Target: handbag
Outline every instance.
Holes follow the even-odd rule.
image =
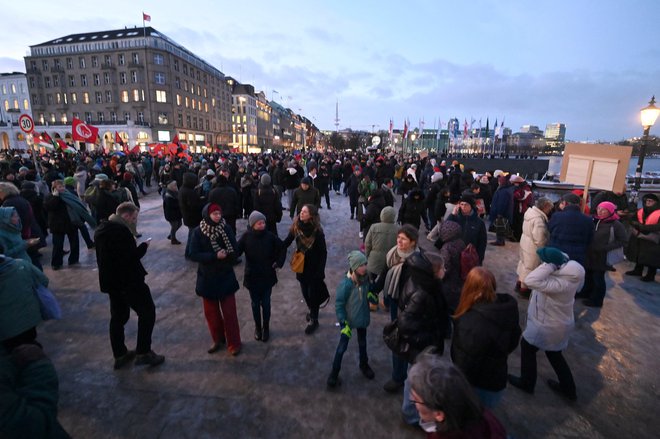
[[[398,320],[396,319],[391,322],[386,324],[383,329],[383,339],[387,347],[395,354],[404,357],[406,356],[410,349],[410,345],[406,342],[402,342],[398,326]]]
[[[305,256],[303,252],[298,250],[296,251],[295,251],[291,260],[290,263],[291,268],[293,272],[298,273],[302,273],[304,269]]]
[[[38,284],[34,289],[36,295],[39,301],[41,315],[43,320],[57,320],[61,319],[61,309],[52,291],[45,286],[40,284]]]
[[[606,257],[606,261],[609,266],[613,266],[621,262],[625,259],[624,254],[623,247],[619,247],[608,251]],[[609,243],[613,243],[615,239],[614,232],[614,225],[610,229],[610,234]]]

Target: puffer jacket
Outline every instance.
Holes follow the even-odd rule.
[[[569,258],[578,262],[584,266],[587,249],[593,237],[594,230],[594,226],[591,219],[580,211],[580,207],[576,205],[567,205],[564,210],[553,214],[548,224],[550,235],[548,246],[555,247],[568,254]]]
[[[393,207],[387,206],[381,210],[380,217],[380,222],[371,226],[365,238],[365,252],[368,261],[367,268],[370,273],[378,275],[387,269],[386,258],[388,251],[396,245],[397,233],[399,228],[395,223],[396,212]]]
[[[442,353],[444,348],[444,338],[446,331],[448,319],[448,312],[442,291],[441,283],[434,276],[431,263],[419,252],[415,252],[404,261],[400,285],[402,285],[398,302],[398,308],[397,325],[404,349],[396,353],[403,357],[409,362],[413,362],[417,355],[425,348],[429,346],[434,346]]]
[[[623,224],[617,220],[613,221],[605,221],[594,219],[595,229],[594,236],[587,250],[585,264],[585,268],[594,271],[607,271],[607,253],[611,250],[623,247],[628,241],[627,233]]]
[[[500,391],[506,387],[507,377],[507,357],[518,345],[521,334],[517,300],[508,294],[497,294],[496,301],[491,303],[476,303],[465,313],[454,320],[454,329],[451,350],[451,358],[455,365],[461,370],[472,385],[490,391]]]
[[[525,211],[519,250],[519,260],[517,268],[517,272],[519,279],[523,279],[541,263],[536,251],[537,249],[545,246],[549,238],[549,233],[547,225],[548,219],[546,214],[535,206]]]
[[[458,305],[463,285],[463,281],[461,277],[461,252],[465,249],[466,245],[462,239],[462,229],[460,225],[453,221],[443,221],[439,227],[439,237],[434,246],[440,250],[440,254],[443,258],[445,265],[445,274],[442,284],[442,289],[448,308],[452,314]]]
[[[533,290],[529,303],[527,317],[527,326],[523,333],[525,340],[534,346],[545,351],[561,351],[567,347],[570,335],[574,327],[574,297],[577,290],[584,283],[585,270],[578,262],[571,260],[558,268],[553,264],[543,263],[529,274],[524,280],[525,284]]]
[[[183,174],[183,182],[178,194],[179,205],[183,220],[184,225],[188,227],[197,227],[201,221],[202,217],[202,209],[204,205],[203,200],[195,188],[197,184],[197,176],[193,173],[187,172]]]
[[[369,281],[359,284],[355,284],[351,278],[349,272],[337,287],[336,291],[335,310],[338,322],[347,322],[351,328],[368,328],[370,321],[370,312],[367,297],[369,289]]]

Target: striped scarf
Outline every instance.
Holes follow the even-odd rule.
[[[200,223],[200,230],[203,235],[209,238],[213,249],[216,253],[224,248],[220,245],[219,238],[222,238],[222,242],[224,243],[224,247],[227,253],[232,253],[234,250],[228,235],[227,234],[225,228],[226,223],[223,217],[217,225],[204,219]]]

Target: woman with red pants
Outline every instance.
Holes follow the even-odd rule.
[[[208,353],[218,352],[226,342],[230,354],[235,356],[240,352],[241,342],[234,294],[240,288],[233,269],[236,256],[237,245],[233,230],[226,223],[222,217],[222,211],[218,204],[211,203],[206,205],[202,211],[202,220],[199,226],[193,230],[190,247],[191,248],[190,259],[199,263],[196,285],[196,293],[203,298],[204,313],[214,344],[208,349]]]

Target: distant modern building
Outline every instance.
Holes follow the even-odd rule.
[[[146,27],[68,35],[30,47],[30,55],[25,57],[28,87],[38,131],[47,131],[52,137],[70,140],[72,118],[79,118],[99,127],[101,136],[106,147],[113,144],[115,130],[131,145],[153,142],[169,142],[176,136],[197,151],[203,151],[208,146],[226,145],[230,142],[232,109],[231,88],[223,73],[183,47],[151,27]]]
[[[254,87],[249,84],[242,84],[231,77],[227,77],[226,82],[231,87],[232,99],[232,139],[230,146],[242,152],[255,152],[258,147],[257,134],[257,107]]]
[[[0,149],[16,148],[25,149],[26,147],[24,134],[18,126],[18,120],[20,115],[24,113],[32,116],[32,108],[30,102],[26,74],[18,72],[11,73],[0,73]]]
[[[523,125],[521,128],[520,132],[523,133],[537,134],[543,136],[543,131],[538,128],[540,127],[533,125]]]
[[[561,123],[553,123],[551,124],[547,124],[545,130],[545,136],[544,134],[545,139],[549,141],[553,141],[564,142],[565,140],[566,128],[565,124]]]
[[[272,149],[273,145],[273,126],[271,118],[272,110],[264,92],[262,91],[256,93],[257,121],[257,143],[262,152]]]

